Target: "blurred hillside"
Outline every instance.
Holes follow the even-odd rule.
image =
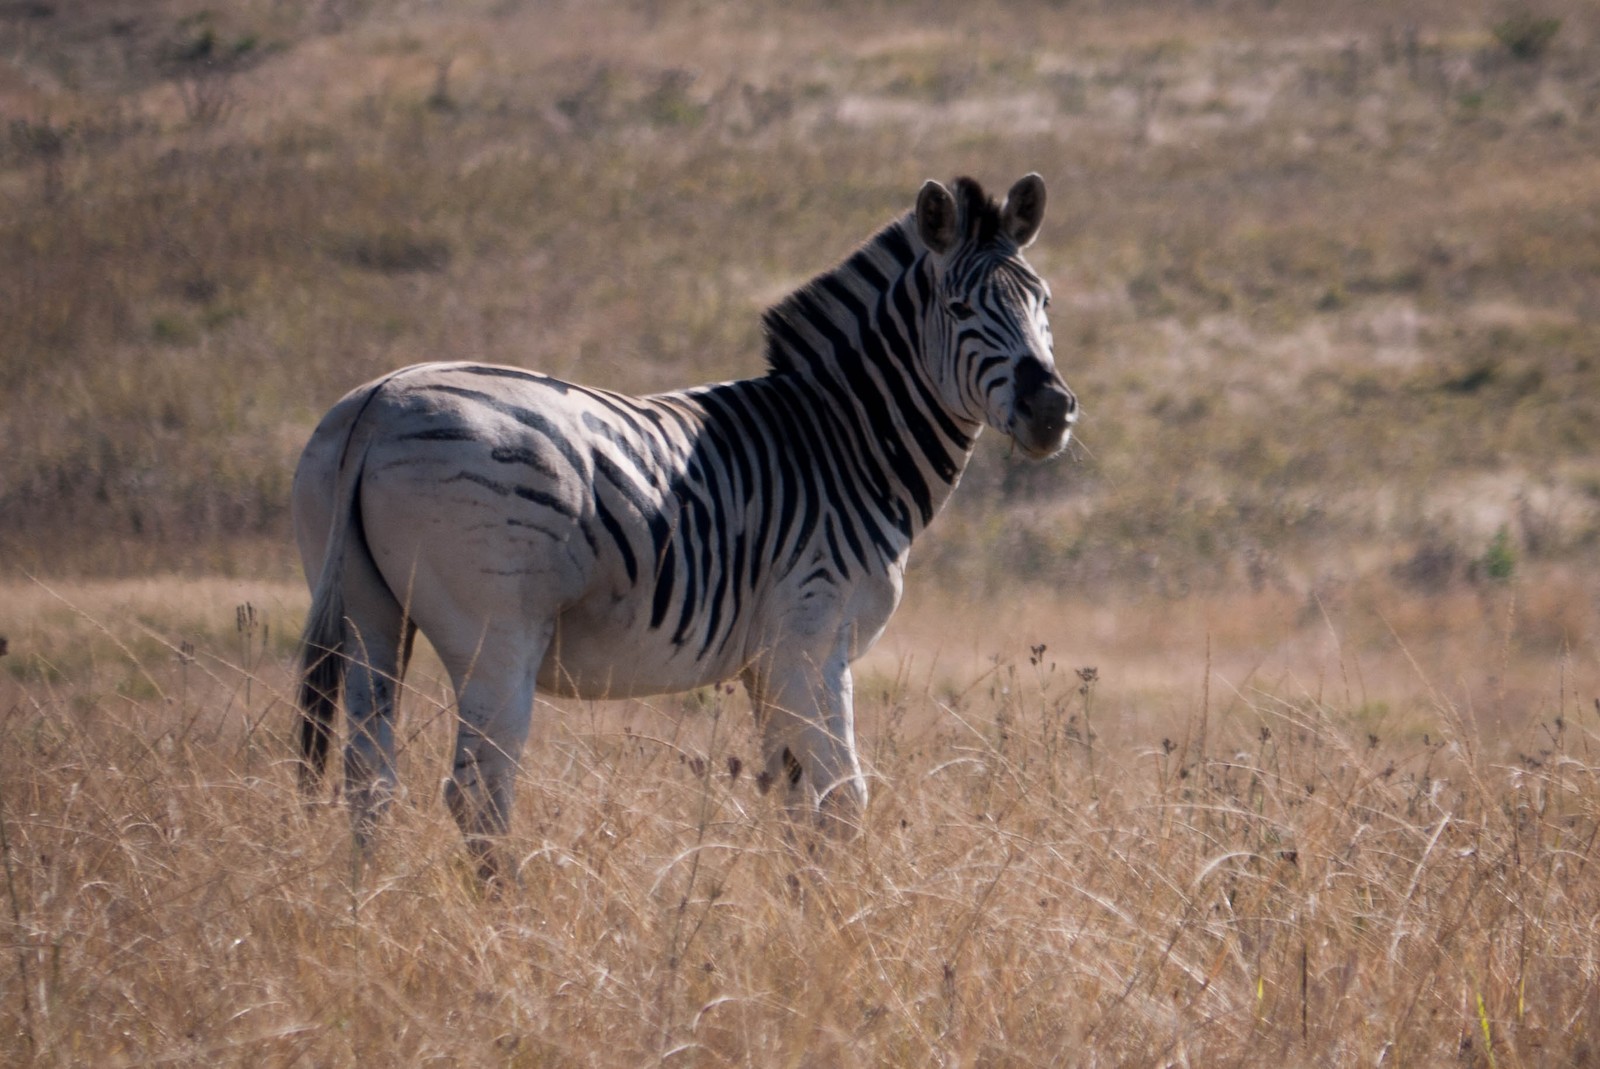
[[[1062,462],[1030,466],[990,439],[914,567],[959,593],[991,593],[1034,578],[1087,593],[1114,588],[1172,595],[1224,586],[1314,592],[1331,577],[1384,574],[1423,593],[1492,580],[1524,560],[1577,561],[1600,540],[1600,51],[1593,6],[1310,3],[993,3],[469,2],[41,0],[0,5],[0,574],[293,573],[286,495],[296,454],[315,421],[346,389],[405,362],[453,357],[514,363],[639,392],[760,373],[758,312],[909,206],[922,179],[970,173],[998,187],[1035,168],[1050,183],[1050,217],[1030,258],[1053,285],[1058,360],[1086,406],[1080,445]]]

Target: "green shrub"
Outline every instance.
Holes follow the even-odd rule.
[[[1492,27],[1491,31],[1495,39],[1512,57],[1525,62],[1537,61],[1545,54],[1562,25],[1561,19],[1539,16],[1527,11],[1519,11],[1508,16]]]
[[[1508,582],[1514,575],[1516,564],[1516,557],[1507,527],[1501,526],[1478,561],[1478,572],[1484,577],[1495,582]]]

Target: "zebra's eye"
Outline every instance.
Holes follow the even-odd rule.
[[[965,301],[958,298],[948,301],[948,307],[952,314],[959,320],[969,320],[977,314],[972,306]]]

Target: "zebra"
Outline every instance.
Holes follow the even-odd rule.
[[[1046,283],[1023,258],[1044,218],[1045,183],[1029,173],[998,204],[971,178],[923,184],[913,206],[847,258],[764,312],[765,375],[648,396],[630,396],[508,366],[443,361],[402,368],[349,392],[320,422],[301,456],[291,490],[295,533],[313,596],[299,651],[301,787],[314,793],[323,775],[342,683],[349,725],[344,753],[345,795],[360,842],[393,794],[395,698],[418,628],[430,639],[452,682],[458,729],[445,799],[486,879],[504,871],[499,846],[509,829],[517,766],[530,731],[536,691],[587,699],[637,697],[741,680],[754,707],[764,762],[760,787],[776,784],[798,820],[850,835],[868,798],[854,727],[851,664],[876,643],[900,600],[909,547],[950,497],[986,424],[1034,459],[1065,449],[1079,406],[1054,365]]]

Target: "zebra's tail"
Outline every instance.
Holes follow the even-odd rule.
[[[301,680],[299,690],[300,721],[298,742],[300,756],[299,783],[303,794],[313,794],[322,784],[332,732],[332,724],[341,688],[343,672],[343,602],[341,576],[336,556],[330,556],[320,576],[300,645]]]
[[[333,722],[343,682],[345,659],[345,599],[344,562],[352,540],[363,539],[357,505],[369,437],[362,435],[359,415],[350,430],[334,489],[334,508],[321,569],[312,589],[312,600],[299,644],[300,680],[298,699],[301,714],[298,739],[300,759],[299,782],[302,793],[311,794],[321,787],[332,736]]]

